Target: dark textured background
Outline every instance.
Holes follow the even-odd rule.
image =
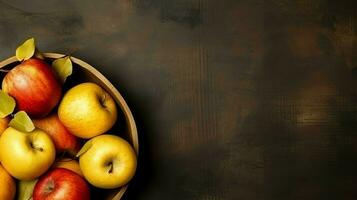
[[[92,64],[110,80],[125,97],[135,116],[139,129],[141,150],[138,173],[124,199],[160,200],[165,199],[221,200],[230,199],[283,199],[357,199],[357,92],[355,88],[357,81],[357,5],[356,1],[316,0],[221,0],[172,0],[42,1],[1,0],[0,5],[0,55],[2,59],[14,54],[14,50],[19,43],[30,36],[37,38],[41,50],[49,52],[70,53]]]

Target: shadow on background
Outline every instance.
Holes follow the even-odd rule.
[[[127,191],[122,199],[138,199],[141,193],[143,193],[149,186],[152,182],[155,175],[152,153],[152,145],[149,135],[155,130],[154,123],[150,123],[150,113],[145,102],[140,102],[140,99],[136,98],[131,98],[131,96],[124,97],[125,98],[134,116],[136,123],[138,131],[139,143],[139,149],[138,166],[136,174],[129,186]]]

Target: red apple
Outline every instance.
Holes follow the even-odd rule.
[[[71,154],[71,155],[75,155],[79,150],[81,146],[80,143],[80,139],[70,133],[67,129],[61,122],[58,117],[59,116],[55,113],[41,119],[35,119],[33,120],[34,124],[37,128],[41,129],[49,135],[54,143],[56,150],[56,152],[67,152]]]
[[[38,181],[35,186],[33,193],[33,200],[55,200],[53,199],[60,200],[90,200],[90,190],[88,185],[84,179],[76,173],[64,168],[56,168],[42,176]]]
[[[15,98],[18,110],[22,110],[27,112],[31,117],[41,117],[46,115],[57,105],[60,100],[61,96],[61,85],[57,79],[55,73],[49,65],[45,61],[38,59],[30,59],[23,62],[15,67],[7,73],[3,80],[2,85],[2,89],[10,95]]]

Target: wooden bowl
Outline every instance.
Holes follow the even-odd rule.
[[[77,58],[70,56],[73,64],[73,73],[67,80],[64,86],[64,90],[65,90],[79,83],[84,82],[94,82],[102,87],[113,97],[117,104],[119,112],[118,120],[116,124],[108,133],[114,134],[118,134],[129,142],[132,143],[131,144],[138,155],[139,149],[139,145],[136,124],[132,114],[127,104],[124,99],[115,87],[98,71],[93,67],[87,63]],[[120,200],[127,188],[127,185],[117,189],[107,190],[96,189],[92,190],[92,199]],[[15,56],[14,56],[0,62],[0,68],[6,69],[10,69],[18,64],[19,64]],[[66,55],[54,53],[44,53],[44,56],[48,62]],[[0,80],[3,80],[4,73],[1,73]]]

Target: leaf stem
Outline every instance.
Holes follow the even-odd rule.
[[[4,72],[7,73],[11,70],[0,69],[0,72]]]

